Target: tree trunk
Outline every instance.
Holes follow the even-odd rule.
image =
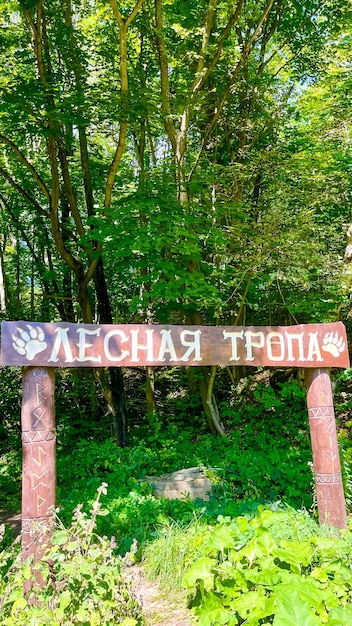
[[[121,447],[125,447],[128,443],[128,416],[125,398],[123,374],[121,367],[109,367],[108,371],[110,379],[110,390],[108,382],[103,381],[103,376],[104,372],[101,369],[97,374],[98,379],[104,392],[105,389],[104,397],[108,400],[108,404],[112,417],[113,433]],[[97,304],[99,320],[100,324],[113,324],[113,319],[102,259],[100,256],[94,276],[94,281],[97,298]]]
[[[217,369],[217,366],[212,366],[209,371],[207,368],[199,368],[199,370],[203,372],[199,382],[200,388],[200,393],[207,422],[208,427],[211,433],[216,434],[225,435],[225,430],[223,425],[221,422],[219,413],[213,390],[214,383]]]
[[[7,280],[5,270],[4,257],[5,243],[2,245],[0,245],[0,310],[1,314],[6,314],[8,306],[9,298]]]
[[[146,377],[145,390],[147,409],[148,414],[155,413],[156,409],[155,399],[154,386],[154,367],[150,366],[146,366]]]

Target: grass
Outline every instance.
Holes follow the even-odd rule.
[[[205,536],[204,532],[207,527],[200,519],[195,517],[193,521],[186,526],[178,524],[172,520],[166,525],[161,527],[155,538],[151,539],[142,550],[142,559],[145,565],[146,574],[153,580],[159,580],[162,589],[166,590],[170,589],[170,585],[174,589],[182,589],[182,579],[185,571],[195,560],[201,556],[204,546]]]

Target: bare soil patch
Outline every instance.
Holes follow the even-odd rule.
[[[186,594],[179,592],[175,592],[172,588],[168,592],[160,589],[158,583],[148,580],[140,563],[132,566],[124,568],[124,577],[131,582],[134,594],[141,606],[144,617],[148,626],[192,626],[192,617],[191,613],[186,607]]]

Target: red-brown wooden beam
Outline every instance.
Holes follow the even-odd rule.
[[[23,393],[21,419],[22,423],[22,441],[23,457],[22,480],[22,554],[24,559],[33,554],[35,563],[41,556],[42,547],[50,537],[55,506],[56,482],[56,468],[55,403],[54,399],[55,377],[53,368],[28,367],[23,369]]]
[[[131,324],[117,325],[94,325],[63,323],[37,323],[22,321],[2,322],[1,341],[2,365],[59,367],[164,366],[170,365],[191,366],[219,365],[226,366],[260,366],[318,368],[325,367],[349,367],[349,359],[346,330],[342,323],[297,325],[289,327],[184,326]]]
[[[346,520],[347,516],[343,487],[339,454],[331,384],[329,370],[325,368],[305,370],[307,390],[307,401],[313,458],[313,462],[319,519],[321,524],[327,524],[340,529],[347,528]]]

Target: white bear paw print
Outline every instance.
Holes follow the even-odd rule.
[[[20,327],[17,326],[18,336],[12,334],[13,347],[18,354],[26,356],[27,360],[32,361],[36,355],[46,349],[47,343],[44,341],[45,337],[43,330],[37,326],[36,328],[29,324],[26,324],[28,331]]]
[[[332,356],[337,357],[344,351],[345,347],[345,343],[342,337],[339,337],[337,332],[333,333],[334,332],[329,332],[325,334],[323,341],[322,350],[330,353]]]

